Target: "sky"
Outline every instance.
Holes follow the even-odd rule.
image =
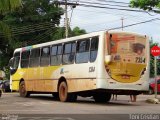
[[[73,13],[70,7],[68,5],[68,16],[70,20],[70,24],[71,28],[73,28],[77,26],[81,28],[81,29],[85,29],[88,33],[97,31],[111,29],[111,28],[120,27],[122,26],[122,17],[123,19],[123,24],[124,26],[137,23],[147,21],[156,18],[160,18],[160,14],[158,14],[151,12],[136,12],[121,10],[117,10],[102,8],[98,8],[79,6],[75,6],[77,7],[73,9]],[[142,24],[137,25],[129,27],[123,28],[123,31],[127,31],[136,32],[142,34],[144,34],[150,37],[150,39],[152,38],[154,42],[158,42],[160,45],[160,20],[156,20],[156,21],[149,22]],[[128,6],[128,4],[123,4],[110,2],[108,2],[112,0],[75,0],[77,1],[81,2],[79,3],[94,5],[106,7],[130,9],[132,9],[124,6]],[[117,2],[123,2],[128,3],[131,1],[129,0],[113,0]],[[61,24],[63,27],[64,21],[64,15],[61,20]],[[118,7],[118,5],[123,6],[123,7]],[[89,3],[83,3],[85,2],[91,2]],[[133,9],[134,10],[140,10],[138,9]],[[119,29],[116,30],[122,30],[121,28]],[[109,4],[110,5],[105,5],[105,4]]]

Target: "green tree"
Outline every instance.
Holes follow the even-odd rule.
[[[10,12],[20,7],[21,5],[22,7],[22,1],[20,0],[0,0],[0,36],[3,36],[4,38],[8,38],[10,41],[11,37],[11,32],[8,26],[8,25],[5,24],[2,20],[4,16],[5,15]]]
[[[76,27],[72,29],[74,30],[71,31],[72,36],[76,36],[84,34],[86,34],[86,31],[83,29],[78,28],[80,27]]]
[[[2,59],[4,55],[5,54],[3,54],[6,49],[5,49],[8,42],[9,41],[6,41],[11,39],[11,32],[9,26],[3,22],[2,18],[8,13],[11,12],[16,9],[22,5],[22,1],[20,0],[0,0],[0,59],[1,57],[0,63],[1,67],[2,65],[6,60],[4,58],[2,61]]]
[[[6,14],[6,13],[14,10],[22,5],[22,1],[20,0],[0,0],[0,13],[2,14]]]
[[[155,12],[160,13],[160,11],[154,10],[154,8],[156,8],[160,9],[160,0],[131,0],[130,2],[130,6],[133,7],[139,8],[145,10],[149,10],[149,11],[153,10]]]
[[[18,9],[15,11],[6,15],[3,19],[7,24],[11,26],[12,30],[13,36],[14,41],[19,42],[21,42],[20,47],[23,46],[35,44],[43,42],[46,42],[51,40],[51,33],[55,31],[56,29],[56,27],[54,26],[58,25],[62,14],[63,14],[63,9],[53,2],[50,2],[50,0],[23,0],[23,8]]]
[[[57,28],[57,29],[52,35],[52,40],[58,40],[66,37],[65,34],[65,28],[64,27],[61,27]],[[73,27],[73,31],[70,27],[68,31],[69,31],[69,37],[77,36],[88,33],[83,29],[78,28],[80,27],[75,27],[74,29]]]
[[[8,10],[10,9],[2,7],[0,7],[1,14],[0,12],[0,21],[1,19],[0,26],[0,66],[2,67],[7,65],[8,63],[9,58],[11,58],[13,53],[13,50],[16,48],[28,45],[32,45],[35,44],[52,40],[51,34],[55,32],[56,30],[55,24],[59,25],[60,18],[63,13],[63,9],[53,2],[51,4],[50,0],[22,0],[22,4],[21,4],[20,0],[0,0],[0,6],[4,6],[8,3],[13,4],[8,7],[12,9]],[[22,7],[17,7],[19,2],[19,6],[24,6]],[[12,6],[15,8],[13,12],[13,10]],[[3,26],[1,26],[1,23],[3,23]]]
[[[23,1],[19,0],[0,0],[0,32],[2,37],[2,33],[5,37],[6,36],[10,35],[9,31],[10,32],[9,28],[2,20],[3,16],[9,12],[10,12],[16,9],[22,5],[21,2]]]
[[[11,31],[8,25],[3,22],[3,20],[2,20],[5,15],[10,12],[11,12],[19,7],[23,6],[22,5],[22,1],[20,0],[0,0],[0,68],[1,70],[3,65],[4,67],[7,63],[9,58],[8,59],[8,54],[6,58],[6,56],[7,55],[3,54],[7,52],[7,49],[6,49],[8,45],[7,43],[10,42],[11,38]],[[5,72],[8,70],[6,67]],[[9,77],[8,75],[7,73],[7,77]],[[10,41],[7,41],[8,40]]]

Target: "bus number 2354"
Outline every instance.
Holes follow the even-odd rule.
[[[145,63],[145,58],[141,57],[136,57],[136,63]]]

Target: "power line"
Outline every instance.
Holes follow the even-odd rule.
[[[140,22],[128,25],[123,26],[123,29],[124,28],[133,26],[145,23],[154,21],[159,20],[160,20],[159,18],[156,18],[152,19],[145,21]],[[116,27],[114,28],[107,29],[110,30],[121,29],[122,27]]]
[[[155,15],[151,15],[149,12],[142,10],[129,9],[121,8],[112,7],[102,6],[94,5],[79,3],[74,3],[68,2],[67,5],[77,5],[85,7],[89,7],[100,8],[106,9],[110,9],[114,10],[112,9],[116,10],[127,11],[131,11],[129,12],[133,11],[131,12],[137,12],[146,13],[152,16],[153,16]],[[60,3],[58,4],[65,5],[65,2],[61,1],[58,2]],[[153,13],[155,10],[152,10]],[[117,2],[115,3],[119,3],[121,2]],[[109,2],[111,2],[110,0]],[[106,0],[106,2],[107,2],[107,1]],[[112,2],[113,2],[113,1],[112,0]],[[114,0],[114,2],[115,2],[115,1]],[[159,10],[159,12],[160,12],[160,11]]]
[[[90,10],[86,10],[78,8],[75,9],[79,11],[84,11],[89,12],[98,13],[109,14],[122,17],[125,19],[131,19],[135,18],[133,19],[137,18],[140,19],[141,17],[141,21],[142,19],[143,21],[145,16],[139,15],[141,16],[137,16],[137,13],[136,15],[132,15],[125,13],[126,14],[112,12],[112,13],[107,12],[104,10],[98,11]],[[126,17],[123,16],[128,16]],[[158,24],[157,22],[156,24]],[[89,15],[90,15],[90,14],[89,13]],[[155,23],[155,22],[154,21],[154,23]]]
[[[113,1],[103,0],[98,0],[96,1],[107,2],[120,4],[125,4],[129,5],[131,3],[122,2],[111,0]]]
[[[110,6],[123,7],[128,7],[130,6],[119,5],[107,4],[94,2],[81,2],[79,3],[86,4],[84,3],[90,4],[103,5],[103,6],[106,5]]]
[[[102,0],[96,0],[97,1],[101,2],[110,3],[123,4],[129,5],[131,3],[122,2],[114,1]],[[88,0],[89,1],[95,1],[95,0]],[[83,0],[81,0],[81,1],[82,1]]]
[[[112,9],[117,10],[126,11],[139,12],[148,13],[148,12],[141,10],[135,10],[131,9],[117,8],[110,7],[102,6],[92,5],[82,4],[78,4],[81,6],[88,7],[101,8],[108,9]]]
[[[70,17],[69,26],[70,26],[73,13],[73,7],[70,9],[72,9]]]
[[[146,13],[152,16],[155,16],[151,14],[147,11],[141,10],[129,9],[121,8],[109,7],[105,6],[104,5],[100,3],[96,3],[104,6],[91,5],[90,4],[92,4],[92,3],[88,2],[89,4],[85,4],[81,0],[82,3],[79,2],[80,3],[75,2],[77,3],[69,2],[68,1],[67,5],[78,5],[76,6],[80,5],[78,6],[88,7],[101,8],[108,9],[112,9],[125,11],[140,12]],[[129,6],[129,3],[122,2],[110,1],[103,1],[104,2],[110,2],[115,3],[128,4]],[[59,4],[64,5],[65,5],[65,2],[61,1],[59,1]],[[151,11],[149,12],[160,12],[160,11],[155,10],[153,10]],[[119,6],[123,7],[125,6],[117,5],[109,5],[112,6],[116,6],[119,7],[117,6],[121,7]],[[101,1],[103,0],[97,0],[99,1],[103,2]],[[125,7],[127,7],[126,5]],[[94,1],[93,3],[94,4]]]
[[[48,35],[52,34],[53,32],[54,31],[54,34],[58,32],[57,29],[54,29],[54,30],[51,29],[47,30],[47,31],[41,34],[39,36],[37,36],[35,38],[34,37],[32,41],[28,41],[28,43],[27,44],[29,44],[29,45],[34,45],[34,44],[37,44],[46,39],[47,36],[48,37]],[[56,28],[56,27],[55,28]],[[55,31],[54,30],[55,30]],[[36,42],[35,42],[36,41]]]
[[[130,8],[129,4],[128,6],[120,5],[104,4],[95,2],[82,2],[78,5],[86,6],[84,5],[88,5],[88,7],[91,6],[89,7],[101,8],[112,9],[121,10],[130,11],[139,12],[143,12],[149,14],[151,16],[156,16],[154,15],[153,15],[149,12],[155,12],[156,13],[160,12],[160,11],[156,10],[147,11],[141,10],[127,9],[123,9],[120,8],[119,7],[128,8],[126,7]],[[111,7],[114,6],[118,7],[118,8],[110,8],[111,5]],[[112,2],[110,1],[105,1],[108,2]],[[97,6],[97,5],[101,5],[102,6]],[[108,7],[107,7],[108,5],[110,7]],[[106,7],[105,5],[106,5],[107,5]]]
[[[44,22],[46,23],[42,23],[36,24],[28,25],[20,27],[17,27],[11,26],[11,28],[13,35],[18,35],[32,33],[40,31],[45,30],[52,28],[56,27],[55,26],[55,23],[53,22]]]
[[[142,24],[149,22],[154,22],[152,21],[160,20],[160,18],[155,18],[153,19],[148,20],[146,21],[138,22],[136,23],[123,26],[123,28],[129,27],[137,25]],[[108,30],[106,31],[111,30],[122,29],[122,26],[118,26],[120,27],[108,28],[110,29],[103,29],[97,31]],[[98,32],[96,31],[91,31],[94,32]]]

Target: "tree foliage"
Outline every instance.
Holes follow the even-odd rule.
[[[0,0],[0,12],[1,14],[5,14],[10,11],[12,11],[21,6],[22,5],[22,1],[20,0]]]
[[[4,14],[0,14],[0,19],[3,24],[3,29],[3,33],[0,30],[0,65],[1,69],[2,67],[7,65],[10,58],[12,57],[14,49],[20,47],[36,44],[45,42],[50,41],[57,40],[63,38],[65,38],[65,31],[64,27],[56,27],[59,25],[60,21],[61,15],[63,15],[63,9],[57,4],[50,0],[22,0],[22,8],[17,6],[15,10],[11,10],[11,12],[8,11]],[[86,31],[77,27],[73,30],[72,31],[70,27],[69,30],[69,37],[79,35],[86,33]],[[5,31],[11,31],[6,34],[10,37],[5,37],[7,36],[3,34],[7,32]],[[11,0],[9,1],[13,1],[15,0]]]
[[[72,36],[76,36],[81,35],[86,33],[87,32],[83,29],[78,28],[80,27],[76,27],[72,29],[74,30],[71,32]]]
[[[0,0],[0,69],[2,69],[2,66],[6,65],[8,61],[9,57],[9,55],[7,51],[8,43],[12,42],[11,41],[11,31],[8,25],[3,21],[3,17],[8,13],[18,8],[19,7],[21,7],[22,3],[22,1],[20,0]]]
[[[154,9],[155,8],[156,8],[160,9],[160,0],[131,0],[130,2],[130,6],[133,7],[139,8],[145,10],[149,10],[150,11]],[[154,12],[159,12],[155,10],[154,10]]]
[[[11,40],[11,31],[8,25],[3,21],[3,17],[8,13],[22,6],[22,1],[20,0],[0,0],[0,35],[1,39],[2,37],[6,39]],[[1,43],[3,41],[0,41],[0,45]]]
[[[10,57],[11,59],[14,49],[16,48],[28,45],[35,44],[42,42],[49,41],[51,40],[50,33],[54,32],[56,23],[58,26],[60,19],[60,18],[63,13],[63,9],[59,7],[59,6],[55,4],[50,2],[50,0],[22,0],[22,3],[21,0],[0,0],[0,67],[6,66],[8,63]]]
[[[50,35],[51,33],[55,31],[55,26],[58,25],[62,14],[63,14],[63,9],[59,7],[59,6],[55,4],[50,2],[50,0],[23,0],[23,7],[18,9],[15,11],[6,15],[5,16],[3,19],[8,25],[10,25],[12,30],[14,41],[18,41],[17,42],[21,41],[21,45],[23,46],[35,44],[42,42],[46,42],[51,40]]]
[[[65,28],[64,27],[61,27],[57,28],[56,32],[52,34],[52,40],[58,40],[66,37],[65,34]],[[69,30],[68,29],[69,32],[69,37],[71,37],[85,34],[88,33],[83,29],[78,28],[80,27],[75,27],[74,29],[73,27],[73,31],[70,27]]]

